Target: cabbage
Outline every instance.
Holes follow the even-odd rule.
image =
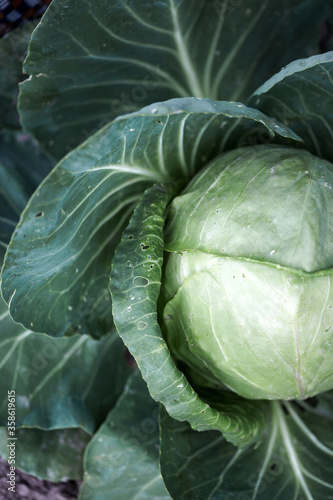
[[[164,299],[163,326],[164,335],[175,359],[190,368],[194,384],[198,374],[218,385],[224,385],[244,397],[254,399],[304,399],[333,388],[333,361],[330,349],[333,339],[333,195],[333,169],[331,164],[305,151],[281,146],[265,145],[234,150],[215,159],[193,179],[180,196],[174,198],[169,208],[165,233],[166,264],[162,282]]]

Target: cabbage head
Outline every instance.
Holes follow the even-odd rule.
[[[263,145],[236,149],[216,158],[192,180],[183,193],[172,201],[168,213],[165,235],[166,262],[162,284],[163,320],[164,335],[172,354],[195,386],[224,386],[244,397],[254,399],[304,399],[333,388],[333,217],[333,172],[331,164],[305,151],[281,146]]]

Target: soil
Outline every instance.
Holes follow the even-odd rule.
[[[35,477],[16,469],[15,493],[8,490],[8,483],[7,483],[9,468],[7,461],[0,458],[0,500],[70,500],[77,499],[80,482],[75,481],[71,481],[55,483],[48,481],[40,480]]]

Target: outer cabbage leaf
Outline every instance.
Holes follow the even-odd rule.
[[[113,407],[122,390],[130,370],[125,361],[125,349],[115,330],[97,341],[88,336],[75,335],[69,338],[54,339],[42,334],[34,333],[11,320],[6,303],[0,298],[0,348],[1,352],[0,361],[0,425],[4,427],[7,423],[8,410],[7,405],[7,393],[14,389],[16,393],[16,427],[37,427],[43,430],[82,427],[86,432],[93,433],[104,419],[109,409]]]
[[[333,162],[332,141],[333,129],[333,51],[324,54],[294,61],[272,77],[254,92],[249,101],[249,105],[277,118],[290,127],[304,140],[304,147],[318,156]]]
[[[113,260],[110,284],[113,301],[114,320],[119,333],[135,358],[143,377],[147,382],[151,396],[164,405],[170,415],[180,421],[187,420],[194,429],[201,430],[220,429],[224,434],[226,439],[241,447],[251,442],[259,441],[262,430],[265,426],[267,409],[265,403],[237,399],[230,404],[223,402],[223,394],[210,405],[211,399],[206,393],[204,401],[200,398],[181,371],[177,368],[164,339],[158,322],[157,303],[160,291],[164,245],[163,238],[164,216],[165,207],[173,193],[173,188],[157,185],[148,189],[137,207],[126,230]]]
[[[158,464],[159,452],[158,404],[149,396],[147,388],[139,373],[137,371],[129,380],[121,397],[116,406],[109,414],[105,422],[94,436],[86,449],[84,460],[85,475],[79,496],[80,500],[96,499],[101,500],[117,500],[123,498],[127,498],[139,500],[166,500],[170,499],[163,483]]]
[[[63,0],[53,0],[32,38],[24,70],[31,77],[22,84],[19,106],[24,126],[38,138],[43,146],[59,159],[93,133],[118,115],[134,111],[152,102],[178,97],[190,96],[229,100],[243,100],[268,77],[290,61],[317,52],[319,25],[327,9],[326,0],[294,0],[292,4],[278,0],[247,0],[232,2],[225,0],[163,0],[153,4],[147,0],[98,1],[72,0],[64,4]]]
[[[5,300],[9,303],[12,317],[29,328],[56,336],[72,332],[88,333],[95,337],[101,336],[113,326],[108,281],[110,263],[123,229],[144,189],[156,182],[176,179],[184,183],[197,171],[224,149],[233,147],[248,136],[251,125],[255,127],[255,134],[268,134],[272,141],[276,135],[281,141],[298,140],[298,136],[275,120],[239,103],[217,102],[206,99],[183,98],[155,104],[137,113],[121,117],[107,126],[62,160],[38,188],[23,213],[8,250],[2,276],[2,290]],[[232,128],[237,131],[236,142],[227,132]]]
[[[241,499],[262,500],[272,499],[277,500],[293,499],[298,500],[326,500],[333,498],[332,466],[333,452],[333,399],[330,391],[304,403],[272,403],[272,413],[261,444],[255,448],[238,449],[226,442],[219,432],[196,433],[187,424],[171,419],[163,410],[161,416],[161,468],[164,481],[174,500],[199,500],[203,498],[211,500]]]
[[[15,466],[19,469],[40,479],[51,481],[65,481],[69,479],[81,480],[83,476],[83,468],[82,464],[84,449],[92,436],[81,429],[64,429],[49,431],[44,431],[40,429],[25,429],[16,429],[15,434],[17,438],[15,449]],[[0,428],[0,453],[1,457],[8,460],[9,456],[8,439],[7,427]]]

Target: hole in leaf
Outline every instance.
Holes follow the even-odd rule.
[[[139,330],[143,330],[147,327],[147,323],[143,321],[139,321],[137,324],[137,326]]]
[[[35,216],[35,218],[39,218],[44,216],[44,212],[38,212]]]
[[[147,278],[139,276],[138,276],[133,279],[133,285],[136,286],[146,286],[149,282]]]
[[[269,471],[271,476],[276,477],[281,474],[281,473],[283,470],[283,466],[282,464],[278,462],[277,463],[273,462],[269,467]]]
[[[146,244],[141,243],[141,245],[140,245],[143,251],[144,250],[145,250],[149,248],[149,245],[144,245]]]

